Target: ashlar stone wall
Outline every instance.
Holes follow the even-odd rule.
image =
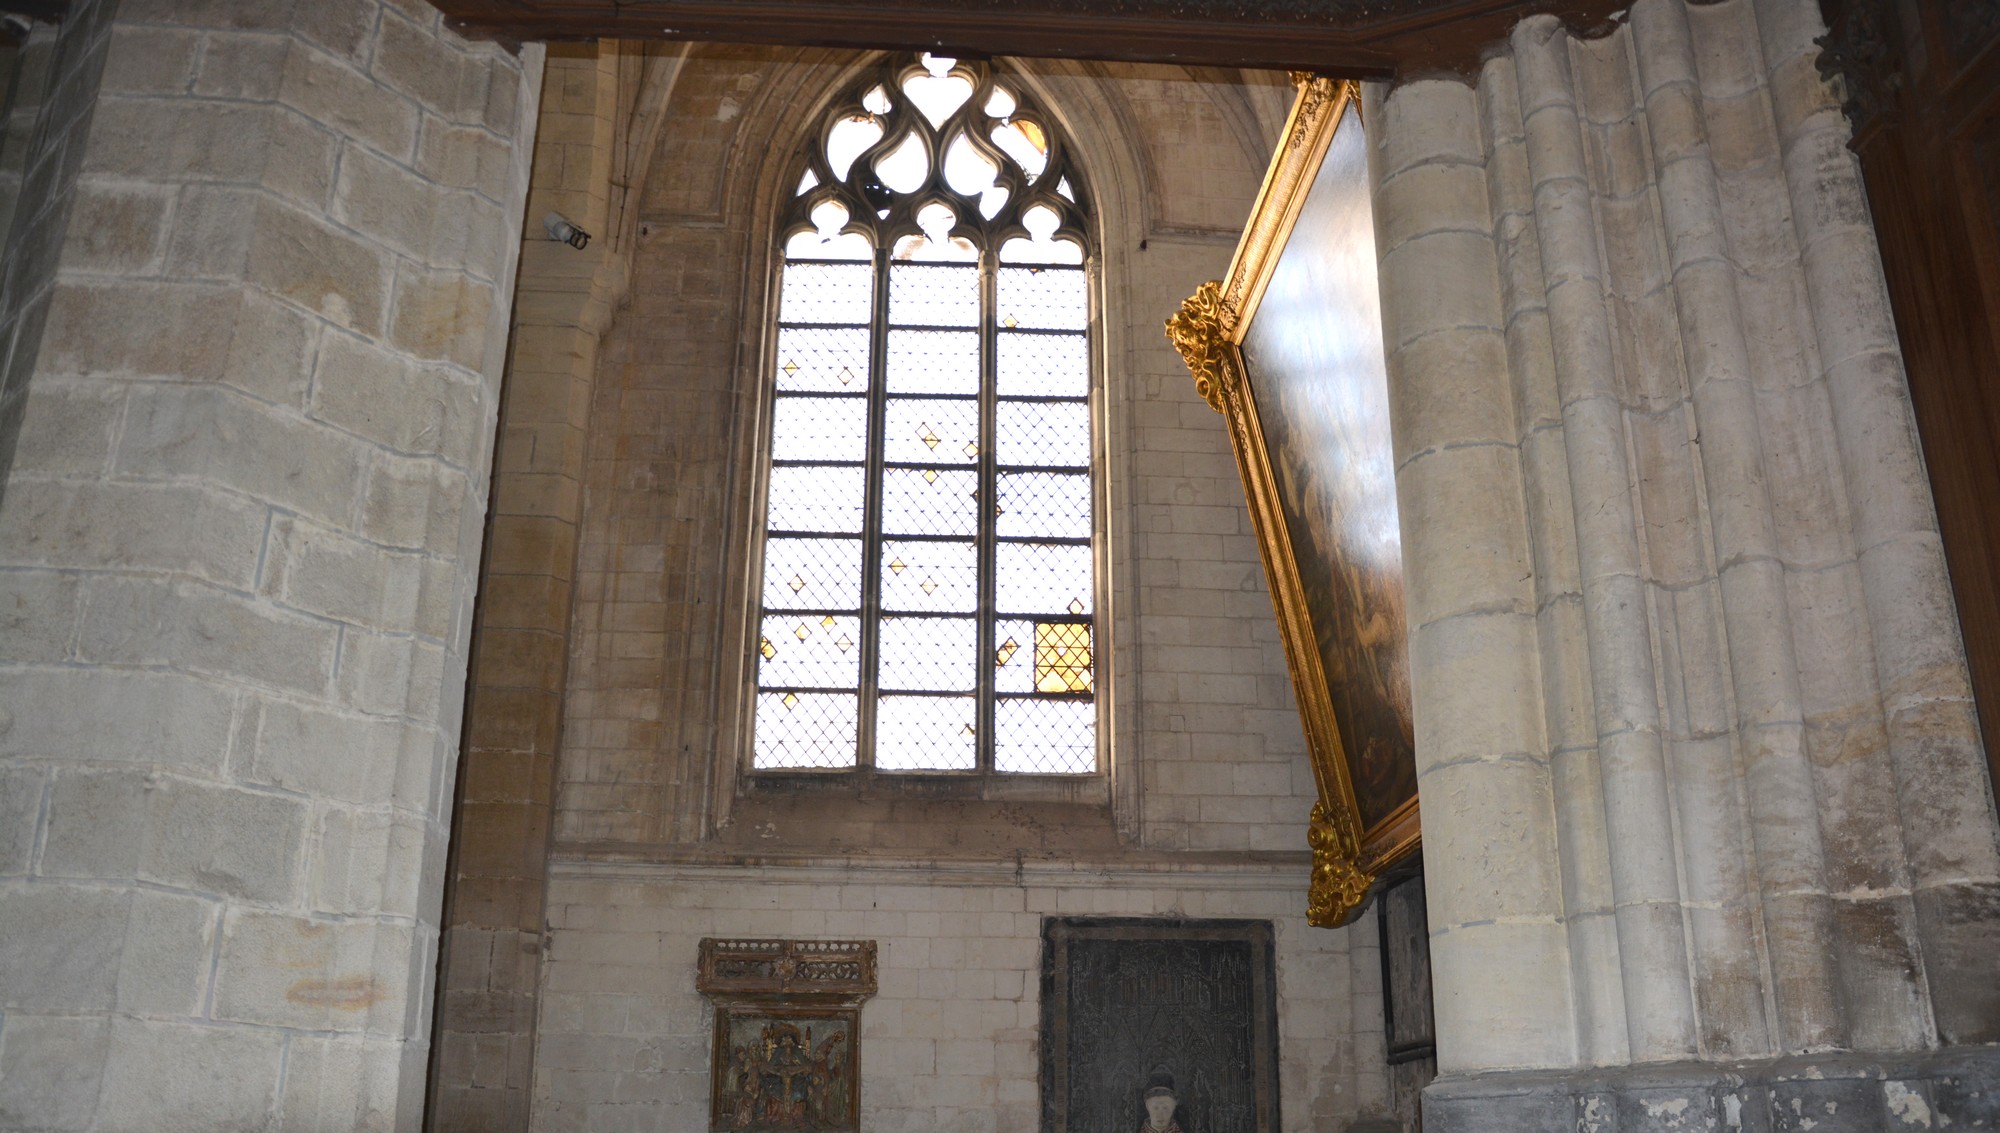
[[[1380,1003],[1380,960],[1372,918],[1350,931],[1308,928],[1299,896],[1306,872],[1215,867],[1205,870],[1137,869],[1098,865],[1000,862],[917,871],[902,865],[852,863],[749,871],[736,866],[555,867],[550,890],[552,945],[545,971],[534,1128],[539,1131],[702,1129],[708,1119],[712,1026],[708,1003],[693,988],[692,969],[702,936],[868,939],[877,941],[880,991],[861,1010],[861,1125],[872,1133],[1000,1133],[1040,1127],[1041,925],[1047,916],[1174,916],[1270,919],[1275,924],[1281,1057],[1280,1110],[1284,1131],[1341,1130],[1358,1113],[1379,1113],[1387,1105]]]
[[[558,735],[561,730],[587,421],[599,339],[629,279],[640,183],[630,167],[648,160],[685,45],[603,42],[551,46],[547,54],[502,410],[477,631],[473,638],[451,876],[446,896],[430,1127],[487,1131],[526,1127]],[[542,220],[554,212],[593,236],[583,250],[549,239]]]
[[[0,516],[0,1127],[56,1130],[414,1129],[421,1117],[438,919],[474,586],[541,56],[462,40],[423,3],[323,0],[249,4],[103,0],[76,9],[81,28],[108,28],[110,56],[67,145],[78,172],[68,226],[42,230],[57,247],[40,345],[13,361],[26,401]]]
[[[1159,328],[1188,292],[1225,269],[1292,95],[1284,76],[1025,63],[1015,78],[1058,114],[1075,141],[1102,227],[1097,257],[1105,450],[1102,537],[1107,554],[1111,774],[1054,796],[942,799],[892,789],[824,792],[743,783],[742,689],[752,676],[748,578],[765,376],[761,364],[779,209],[798,182],[791,156],[821,101],[865,60],[856,54],[701,45],[681,61],[646,174],[615,183],[642,187],[627,284],[593,343],[595,369],[527,408],[583,413],[581,488],[528,494],[544,532],[508,571],[541,576],[576,547],[566,656],[494,650],[495,671],[533,691],[471,705],[474,740],[548,715],[513,711],[563,676],[543,960],[533,1032],[534,1129],[680,1128],[705,1120],[709,1014],[693,987],[695,944],[704,935],[864,936],[884,944],[884,994],[866,1013],[864,1121],[870,1129],[1001,1130],[1036,1122],[1040,917],[1060,913],[1270,917],[1280,924],[1286,1128],[1320,1128],[1387,1109],[1373,921],[1335,932],[1304,927],[1305,822],[1315,791],[1228,438]],[[512,1080],[499,1020],[441,1061],[438,1089],[471,1094]],[[546,589],[489,589],[480,630],[551,618]],[[578,417],[549,430],[508,404],[501,479],[517,434],[570,458]],[[455,932],[450,967],[501,974],[501,932]],[[554,118],[561,61],[552,66],[543,137],[562,138],[562,175],[600,160]],[[521,305],[580,272],[581,257],[555,253],[524,268]],[[526,357],[517,338],[514,373],[576,373],[572,354]],[[525,862],[526,841],[490,843]],[[517,1129],[512,1103],[487,1115]],[[563,78],[565,106],[587,79]]]

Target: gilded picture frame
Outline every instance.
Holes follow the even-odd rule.
[[[1408,694],[1406,632],[1379,324],[1367,203],[1357,84],[1295,72],[1297,98],[1226,279],[1205,283],[1167,323],[1167,334],[1183,357],[1201,394],[1227,423],[1268,580],[1318,788],[1308,834],[1314,862],[1307,901],[1310,923],[1332,928],[1356,916],[1385,872],[1417,851],[1421,839]],[[1294,325],[1345,318],[1362,351],[1314,379],[1365,391],[1369,418],[1357,435],[1337,420],[1330,431],[1342,442],[1305,454],[1274,451],[1268,434],[1297,438],[1289,405],[1258,406],[1256,317],[1275,276],[1286,280]],[[1311,460],[1350,461],[1352,448],[1365,448],[1369,465],[1366,504],[1382,527],[1384,553],[1358,567],[1319,530],[1294,531],[1295,525],[1341,526],[1342,488],[1353,503],[1357,487],[1349,482],[1301,501],[1301,482],[1315,475]],[[1344,196],[1354,249],[1328,249],[1326,225],[1311,215],[1305,244],[1287,261],[1287,252],[1299,227],[1314,193],[1331,150],[1342,165],[1334,192]],[[1319,276],[1347,288],[1346,297],[1301,289],[1297,257],[1327,256],[1337,250],[1349,259]],[[1335,608],[1367,605],[1366,625]],[[1352,131],[1333,147],[1344,120]],[[1315,326],[1293,328],[1310,338]]]

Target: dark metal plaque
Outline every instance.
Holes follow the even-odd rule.
[[[1182,1133],[1279,1133],[1278,1048],[1273,929],[1269,921],[1138,918],[1045,918],[1043,922],[1042,1039],[1043,1133],[1140,1133],[1149,1120],[1145,1096],[1168,1077],[1176,1103],[1170,1122]]]

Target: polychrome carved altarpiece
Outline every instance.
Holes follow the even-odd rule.
[[[715,1012],[711,1075],[711,1133],[839,1133],[859,1129],[859,1008],[876,991],[876,950],[874,941],[710,940],[701,941],[696,987],[714,1001]]]
[[[1227,278],[1204,284],[1166,326],[1203,396],[1227,421],[1275,605],[1319,790],[1308,833],[1314,860],[1307,908],[1313,925],[1334,926],[1354,916],[1385,871],[1417,850],[1419,835],[1405,607],[1370,203],[1356,85],[1297,73],[1298,97]]]

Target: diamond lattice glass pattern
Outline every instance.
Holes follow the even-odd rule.
[[[869,335],[866,328],[784,328],[779,331],[776,359],[776,388],[781,392],[865,393],[868,389],[869,361]]]
[[[1087,467],[1090,461],[1089,409],[1085,402],[1019,402],[1002,400],[996,406],[996,458],[1001,465],[1017,465]]]
[[[1010,333],[1003,331],[997,335],[997,392],[1002,396],[1050,396],[1083,398],[1089,393],[1089,357],[1086,337],[1082,335]]]
[[[1004,614],[1086,615],[1092,606],[1093,551],[1087,544],[1043,544],[1000,542],[995,549],[996,609]]]
[[[977,331],[938,331],[893,329],[888,332],[886,366],[888,391],[892,394],[940,394],[977,396],[980,384],[979,335]]]
[[[761,770],[853,767],[856,761],[858,695],[852,694],[765,692],[757,696],[753,765]]]
[[[1090,477],[1086,474],[1004,473],[998,477],[999,497],[998,534],[1003,537],[1040,538],[1088,538],[1091,533]]]
[[[882,485],[882,529],[885,535],[973,536],[977,533],[978,505],[976,498],[977,474],[971,470],[907,469],[884,469]]]
[[[859,397],[819,397],[782,395],[775,399],[773,418],[772,458],[778,460],[825,461],[860,461],[866,458],[867,400]]]
[[[1094,641],[1090,621],[1067,618],[1002,618],[995,621],[995,648],[991,661],[996,693],[1011,695],[1030,694],[1068,697],[1088,696],[1094,685]]]
[[[889,322],[896,325],[911,326],[971,327],[980,324],[979,273],[975,265],[938,265],[897,263],[890,266]]]
[[[793,688],[852,688],[858,686],[860,623],[858,617],[795,612],[769,613],[760,622],[761,637],[758,643],[760,687],[770,689]]]
[[[875,764],[880,769],[895,771],[941,770],[974,770],[977,765],[976,728],[977,700],[972,696],[952,697],[882,695],[878,701],[876,725]]]
[[[998,619],[995,624],[995,649],[992,659],[995,690],[1001,693],[1030,693],[1034,691],[1033,672],[1034,621],[1030,619]]]
[[[842,533],[858,533],[862,530],[864,470],[860,467],[796,466],[779,466],[772,469],[769,483],[767,509],[767,530],[775,531]]]
[[[920,617],[883,617],[880,632],[879,684],[883,690],[914,691],[972,691],[975,686],[976,660],[976,622],[971,618]]]
[[[1003,697],[996,702],[994,717],[994,764],[996,771],[1016,773],[1087,774],[1096,772],[1096,705],[1088,699],[1053,700]]]
[[[882,545],[881,606],[887,612],[974,612],[978,598],[977,551],[972,543],[953,542],[890,540]]]
[[[881,770],[1085,774],[1097,771],[1095,677],[1090,306],[1078,174],[1028,94],[994,87],[986,65],[923,57],[921,70],[894,64],[858,83],[815,139],[788,210],[775,344],[764,567],[758,634],[753,765],[760,770],[871,767]],[[931,196],[936,175],[956,196]]]
[[[779,319],[784,323],[841,324],[866,324],[870,320],[873,301],[873,266],[866,263],[819,264],[815,263],[788,263],[784,270]]]
[[[1089,324],[1085,273],[1082,269],[1046,267],[1000,267],[997,277],[997,316],[1000,326],[1007,328],[1043,328],[1061,330],[1085,330]]]
[[[885,414],[885,460],[892,463],[972,464],[978,455],[979,421],[979,404],[973,399],[890,399]]]
[[[852,539],[773,538],[768,539],[765,546],[763,600],[766,610],[854,610],[860,607],[861,541]]]
[[[1089,693],[1093,686],[1093,649],[1091,628],[1088,624],[1037,622],[1035,626],[1033,677],[1036,692],[1046,694]]]

